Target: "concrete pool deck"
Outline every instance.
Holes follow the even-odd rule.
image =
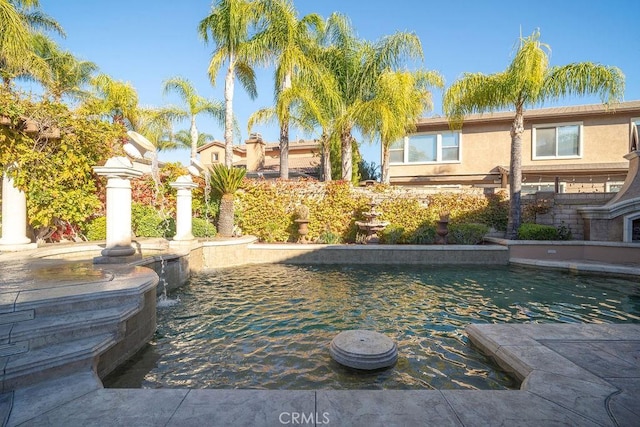
[[[15,388],[7,387],[5,378],[0,396],[0,420],[8,426],[134,426],[202,426],[353,425],[357,426],[418,425],[458,426],[515,425],[640,426],[640,324],[473,324],[465,330],[473,344],[522,381],[521,390],[357,390],[230,390],[194,389],[104,389],[96,373],[96,365],[84,365],[34,384]],[[62,291],[87,293],[72,277],[76,274],[88,275],[82,266],[65,275],[51,269],[55,263],[52,259],[3,263],[17,258],[0,256],[0,302],[6,305],[1,313],[14,317],[0,325],[0,331],[13,338],[17,312],[24,316],[27,310],[18,310],[20,298],[31,293],[60,297]],[[120,268],[106,266],[91,274],[90,285],[102,292],[115,287],[121,298],[124,289],[111,272]],[[640,269],[630,266],[622,273],[617,265],[580,261],[581,265],[595,268],[598,273],[622,274],[640,277]],[[139,280],[138,287],[148,287],[151,279],[145,269],[127,269],[127,274]],[[18,361],[23,355],[0,355],[3,376],[8,372],[13,360]],[[544,265],[548,267],[571,269],[572,262],[566,261],[566,265]],[[10,340],[3,335],[0,348]],[[575,271],[594,271],[584,268]]]
[[[33,388],[16,391],[13,397],[13,412],[8,425],[41,426],[254,426],[299,425],[381,426],[398,425],[470,426],[509,425],[637,426],[640,422],[640,325],[594,325],[578,324],[556,325],[472,325],[466,330],[478,345],[525,378],[521,390],[491,391],[470,390],[406,391],[395,390],[373,391],[311,390],[307,391],[179,389],[95,389],[95,380],[89,372]],[[51,393],[70,389],[79,394],[74,399],[40,414],[38,410]],[[93,390],[82,393],[82,387]]]

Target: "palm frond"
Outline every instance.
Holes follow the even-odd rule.
[[[229,168],[220,163],[212,165],[208,168],[211,188],[215,195],[220,196],[229,194],[233,194],[240,188],[243,179],[246,174],[246,169],[238,168]]]
[[[595,94],[599,95],[603,103],[610,103],[619,101],[623,98],[625,83],[625,76],[619,68],[611,66],[607,66],[588,62],[583,62],[559,66],[549,68],[546,74],[543,87],[541,93],[542,98],[556,99],[567,96],[578,95]]]

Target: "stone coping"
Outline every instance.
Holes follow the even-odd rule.
[[[603,247],[626,248],[631,248],[640,249],[640,244],[636,243],[617,242],[599,241],[571,240],[556,240],[552,241],[544,240],[513,240],[491,237],[485,237],[485,241],[505,246],[547,245],[560,246],[594,246]]]
[[[560,269],[578,273],[597,273],[617,275],[628,276],[635,276],[640,277],[640,267],[634,267],[630,266],[579,260],[569,260],[559,261],[543,260],[520,258],[509,258],[509,264],[516,265],[528,266],[551,269]]]
[[[250,249],[263,250],[308,250],[310,251],[324,249],[358,251],[423,251],[427,252],[432,251],[468,251],[472,252],[483,251],[507,251],[508,248],[497,245],[414,245],[396,244],[392,245],[388,244],[367,244],[363,245],[357,244],[302,244],[290,243],[286,244],[254,243],[248,246]]]
[[[80,425],[120,426],[128,425],[211,426],[337,425],[374,426],[405,425],[472,426],[501,425],[541,425],[602,426],[637,425],[640,415],[637,403],[640,396],[640,325],[636,324],[472,324],[466,328],[471,341],[505,367],[524,379],[520,390],[309,390],[133,389],[101,389],[88,374],[60,380],[34,388],[16,391],[13,412],[7,425],[35,425],[39,426]],[[68,394],[67,403],[44,405],[53,392]]]
[[[199,243],[206,247],[209,246],[223,246],[240,245],[244,245],[252,243],[257,242],[258,238],[254,236],[241,236],[243,237],[231,238],[216,238],[212,240],[198,240]]]

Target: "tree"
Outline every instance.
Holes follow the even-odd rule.
[[[374,43],[367,42],[357,39],[349,22],[343,15],[333,13],[328,20],[327,31],[327,39],[329,46],[324,56],[324,63],[327,68],[333,71],[341,94],[342,104],[338,115],[335,119],[335,132],[339,135],[341,143],[342,169],[342,179],[351,181],[353,173],[352,164],[352,146],[355,141],[352,134],[353,129],[360,127],[362,118],[357,115],[357,106],[360,101],[371,98],[379,81],[380,75],[385,72],[396,69],[405,59],[414,58],[422,58],[422,50],[420,40],[415,34],[400,32],[385,37]]]
[[[238,168],[230,168],[222,164],[215,164],[209,168],[210,180],[211,189],[216,196],[220,197],[220,205],[218,223],[218,234],[223,237],[230,237],[233,235],[234,215],[234,194],[239,188],[246,173],[246,169]]]
[[[215,48],[208,69],[208,73],[212,84],[215,84],[215,78],[222,65],[226,62],[227,66],[224,91],[225,113],[224,139],[225,143],[225,165],[231,168],[233,160],[233,103],[234,85],[236,76],[251,98],[255,99],[257,95],[257,90],[253,65],[266,61],[268,51],[258,38],[252,38],[252,32],[262,17],[262,11],[256,2],[248,0],[217,0],[209,15],[199,23],[198,32],[201,38],[206,42],[213,41]]]
[[[44,239],[64,224],[72,224],[76,230],[101,208],[92,167],[102,163],[113,154],[112,143],[122,137],[123,129],[119,126],[86,117],[76,111],[72,112],[65,105],[48,101],[35,103],[29,100],[22,100],[15,94],[0,87],[0,110],[21,111],[20,115],[32,118],[39,123],[44,121],[53,127],[64,130],[58,138],[49,138],[41,134],[28,134],[13,126],[4,127],[0,133],[0,173],[9,172],[17,187],[26,192],[28,221],[37,239]],[[7,165],[18,165],[10,170]]]
[[[322,30],[323,24],[322,18],[316,14],[310,14],[299,19],[298,14],[290,0],[262,0],[266,18],[266,29],[260,34],[260,38],[265,42],[272,55],[276,65],[274,74],[275,92],[275,107],[274,112],[279,121],[280,169],[280,178],[289,179],[288,161],[289,139],[289,130],[292,103],[296,102],[297,96],[290,93],[293,88],[294,79],[299,80],[313,80],[317,82],[322,82],[322,70],[313,59],[310,53],[316,40],[315,33]]]
[[[183,129],[174,134],[172,139],[174,143],[173,145],[165,147],[159,147],[160,149],[167,150],[177,149],[182,148],[191,149],[192,144],[190,131]],[[204,145],[209,141],[215,139],[213,135],[207,133],[199,132],[198,137],[197,146],[200,147]]]
[[[105,74],[100,74],[91,80],[91,85],[94,90],[94,95],[84,102],[83,109],[92,114],[105,115],[111,118],[113,123],[117,123],[122,125],[129,129],[133,129],[138,119],[139,111],[137,90],[129,83],[115,80]]]
[[[28,75],[38,78],[46,73],[46,64],[34,53],[33,37],[36,30],[51,30],[64,37],[64,32],[58,23],[38,9],[39,5],[39,0],[0,0],[0,52],[0,76],[6,89],[9,89],[12,79],[18,76]]]
[[[164,82],[164,93],[174,92],[177,93],[186,106],[181,112],[181,116],[190,120],[190,140],[191,158],[197,158],[197,151],[199,138],[196,123],[196,116],[201,113],[207,114],[218,120],[221,124],[225,124],[225,112],[224,107],[221,102],[209,100],[199,95],[191,83],[187,80],[181,77],[174,77]]]
[[[178,117],[182,117],[183,111],[174,107],[168,106],[169,107],[149,108],[139,108],[137,114],[135,122],[132,125],[132,130],[144,136],[159,150],[169,150],[177,148],[177,144],[172,131],[172,124]],[[186,147],[191,146],[188,141]]]
[[[371,140],[379,138],[383,152],[382,165],[382,183],[390,184],[389,168],[391,144],[415,130],[415,124],[424,111],[432,108],[431,86],[442,87],[444,83],[442,78],[438,73],[430,71],[417,71],[413,72],[405,71],[389,71],[381,74],[372,95],[369,99],[357,102],[354,107],[355,115],[360,117],[361,127],[364,133],[369,134]]]
[[[538,104],[570,95],[598,94],[604,103],[615,102],[622,98],[624,87],[624,74],[616,67],[606,66],[589,62],[574,63],[562,66],[549,66],[549,47],[539,41],[540,34],[537,29],[530,37],[521,38],[514,59],[505,71],[489,75],[478,73],[466,73],[446,90],[443,101],[443,109],[453,127],[461,127],[465,115],[477,112],[495,111],[515,107],[514,118],[511,128],[511,146],[509,180],[510,202],[507,238],[515,238],[521,221],[521,185],[522,177],[521,164],[525,106]]]
[[[87,97],[88,93],[82,88],[91,81],[92,74],[98,69],[97,65],[92,62],[78,59],[71,53],[61,49],[49,38],[41,34],[38,34],[33,37],[34,43],[34,49],[37,55],[44,61],[47,66],[46,72],[40,77],[40,82],[44,88],[47,94],[51,96],[55,102],[61,102],[63,96],[67,96],[72,99],[82,99]]]

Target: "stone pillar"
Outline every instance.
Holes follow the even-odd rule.
[[[3,175],[2,192],[2,236],[0,239],[0,251],[15,251],[32,249],[38,246],[34,243],[32,244],[30,239],[26,237],[27,219],[26,194],[14,186],[13,180],[6,173]]]
[[[173,240],[176,241],[186,241],[195,239],[192,233],[192,190],[198,186],[193,182],[190,175],[184,175],[177,178],[175,182],[170,183],[170,186],[177,189],[176,223],[176,234]]]
[[[108,178],[106,190],[106,220],[107,226],[106,247],[102,252],[103,257],[95,258],[94,263],[108,263],[127,262],[127,259],[117,257],[129,257],[135,254],[135,250],[131,244],[131,179],[142,176],[143,172],[134,169],[130,160],[124,157],[112,157],[102,166],[93,167],[95,173]]]

